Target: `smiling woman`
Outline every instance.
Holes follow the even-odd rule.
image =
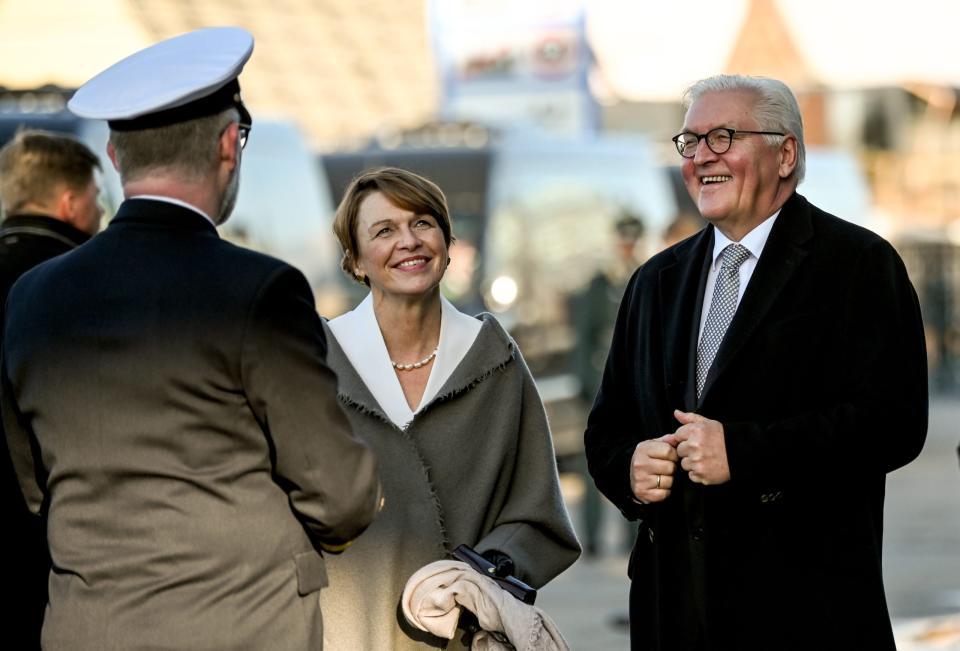
[[[459,311],[440,294],[440,283],[448,266],[453,239],[447,202],[440,188],[425,178],[397,168],[381,168],[362,173],[348,186],[333,225],[343,251],[343,271],[369,287],[370,293],[356,309],[328,323],[328,363],[337,374],[339,395],[355,433],[369,444],[379,458],[386,503],[377,520],[344,555],[327,559],[331,590],[323,602],[326,649],[410,649],[440,646],[442,642],[397,620],[398,605],[407,579],[425,565],[444,558],[459,544],[469,544],[505,571],[538,588],[572,564],[580,552],[560,494],[552,440],[540,398],[517,346],[490,314],[474,318]],[[458,648],[459,636],[445,648]]]
[[[366,196],[360,204],[357,220],[357,240],[358,254],[353,275],[365,279],[376,301],[380,303],[388,294],[418,296],[437,288],[449,261],[447,236],[439,226],[440,219],[430,214],[422,214],[396,206],[383,192],[377,191]]]

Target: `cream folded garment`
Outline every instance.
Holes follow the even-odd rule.
[[[449,640],[454,638],[462,607],[476,614],[481,630],[475,635],[471,647],[472,651],[568,651],[568,646],[553,621],[537,607],[522,603],[489,579],[462,562],[441,560],[425,566],[412,575],[406,584],[402,597],[402,610],[407,620],[419,629]]]

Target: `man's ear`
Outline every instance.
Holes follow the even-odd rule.
[[[75,207],[76,193],[69,187],[63,187],[59,192],[55,208],[55,216],[63,222],[72,223],[75,214],[74,205]]]
[[[220,136],[219,145],[219,152],[220,162],[226,162],[230,164],[229,171],[232,171],[233,167],[237,164],[237,148],[239,145],[238,132],[239,126],[237,122],[231,122]]]
[[[118,173],[120,172],[117,160],[117,157],[115,149],[112,143],[108,142],[107,147],[107,153],[110,160],[114,168]]]
[[[784,179],[790,176],[793,172],[797,165],[798,159],[798,148],[796,138],[791,135],[787,135],[780,147],[780,153],[779,176]]]

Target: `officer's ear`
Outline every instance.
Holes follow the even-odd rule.
[[[110,160],[115,170],[120,174],[119,164],[118,166],[116,151],[112,143],[108,141],[107,146],[107,153]]]
[[[223,131],[220,136],[219,143],[219,152],[220,162],[229,163],[232,171],[232,166],[236,164],[238,160],[239,136],[239,124],[236,122],[231,122]]]

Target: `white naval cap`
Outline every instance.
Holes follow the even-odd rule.
[[[130,130],[158,127],[213,114],[234,105],[241,113],[241,122],[249,124],[252,120],[241,100],[237,78],[252,53],[254,42],[252,35],[244,29],[233,27],[217,27],[201,29],[168,39],[130,55],[92,78],[79,88],[68,103],[68,108],[79,117],[108,120],[111,128],[117,130]]]

